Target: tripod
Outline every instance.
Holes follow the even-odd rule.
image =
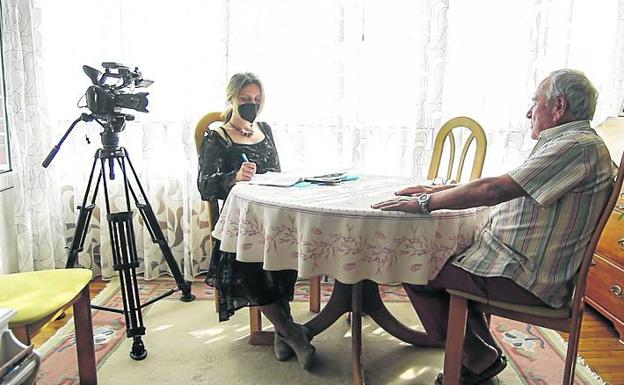
[[[57,146],[55,146],[43,163],[44,168],[48,165],[59,150],[61,144],[79,121],[89,121],[96,120],[105,130],[100,133],[103,146],[95,152],[88,182],[82,203],[79,207],[79,213],[73,240],[70,248],[66,268],[75,267],[79,253],[83,248],[101,182],[103,187],[112,252],[114,270],[118,271],[123,303],[123,309],[92,305],[92,308],[124,314],[126,325],[126,336],[133,339],[130,357],[136,360],[143,360],[148,355],[141,337],[146,334],[142,314],[142,308],[168,296],[179,290],[182,294],[180,299],[185,302],[193,301],[195,297],[191,292],[191,283],[185,281],[162,232],[126,149],[119,146],[119,131],[123,130],[126,119],[133,116],[123,114],[115,115],[103,122],[88,114],[83,114],[74,121]],[[142,304],[140,300],[136,269],[139,265],[130,204],[130,194],[141,215],[153,242],[158,244],[177,284],[177,289],[172,289]],[[110,202],[107,182],[115,179],[115,164],[121,170],[125,199],[125,211],[112,212]],[[127,166],[129,166],[135,187],[128,178]],[[96,175],[97,163],[101,164]],[[108,175],[106,170],[108,165]],[[95,183],[92,191],[94,179]]]

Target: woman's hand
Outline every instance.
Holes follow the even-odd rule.
[[[426,193],[433,193],[434,191],[432,187],[422,185],[418,185],[416,186],[408,187],[399,191],[395,192],[395,195],[402,196],[409,196],[420,195]]]
[[[380,209],[383,211],[399,211],[417,214],[430,214],[426,212],[416,198],[410,197],[400,197],[390,200],[384,201],[371,205],[371,208],[376,209]]]
[[[243,181],[248,181],[252,179],[256,172],[256,164],[251,162],[243,162],[239,170],[236,174],[236,182]]]

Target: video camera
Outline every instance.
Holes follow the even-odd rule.
[[[87,65],[83,65],[83,70],[90,79],[93,85],[88,88],[85,94],[87,106],[91,111],[94,118],[107,120],[115,116],[120,116],[119,108],[127,108],[142,112],[149,112],[146,108],[148,104],[147,92],[131,93],[126,93],[122,91],[126,88],[131,88],[148,87],[154,82],[143,78],[137,66],[133,71],[128,67],[118,63],[112,62],[105,62],[101,64],[104,69],[104,73]],[[124,114],[126,120],[132,120],[133,115]]]
[[[64,141],[79,121],[90,122],[95,120],[103,129],[100,133],[103,157],[114,156],[120,151],[119,142],[119,134],[125,127],[126,121],[134,120],[134,116],[120,111],[121,107],[143,112],[149,112],[146,108],[148,104],[147,92],[132,93],[124,92],[126,88],[131,89],[150,86],[154,81],[145,79],[144,80],[137,66],[133,71],[121,64],[113,62],[102,62],[103,72],[83,64],[83,70],[90,79],[92,83],[85,92],[86,106],[92,114],[83,113],[72,123],[57,145],[56,144],[42,163],[42,167],[48,167]],[[111,179],[114,178],[112,162],[111,167]]]

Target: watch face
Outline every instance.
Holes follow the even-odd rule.
[[[418,197],[418,202],[421,203],[427,203],[430,199],[430,194],[423,194]]]

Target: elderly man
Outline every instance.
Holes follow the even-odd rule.
[[[427,187],[423,186],[410,187],[396,193],[404,197],[374,204],[373,208],[424,214],[440,209],[459,209],[481,206],[493,206],[488,225],[477,235],[473,245],[449,261],[434,280],[423,286],[404,284],[405,289],[427,332],[422,337],[422,346],[443,346],[446,336],[449,301],[445,288],[458,289],[492,299],[526,305],[547,305],[561,308],[571,297],[571,282],[580,265],[583,254],[609,194],[614,175],[614,168],[605,144],[590,126],[597,100],[597,92],[582,72],[566,69],[553,72],[539,84],[526,117],[531,120],[531,138],[538,140],[529,157],[518,167],[502,176],[479,179],[464,185]],[[484,315],[470,312],[463,357],[462,384],[480,384],[495,376],[506,367],[506,360],[490,332]]]

